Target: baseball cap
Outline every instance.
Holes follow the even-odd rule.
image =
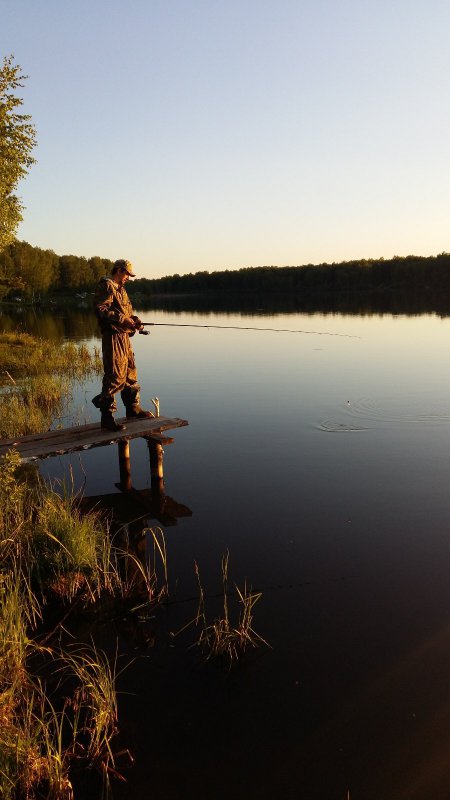
[[[130,277],[136,277],[134,273],[133,272],[133,267],[132,263],[128,260],[123,259],[119,259],[115,261],[114,266],[115,269],[121,269],[126,271]]]

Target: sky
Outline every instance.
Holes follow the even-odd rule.
[[[267,265],[292,265],[408,255],[433,255],[450,249],[450,46],[450,2],[444,0],[127,0],[1,0],[0,56],[13,55],[29,78],[21,92],[24,113],[30,113],[37,130],[37,162],[17,191],[27,207],[17,237],[61,254],[131,259],[140,278]]]

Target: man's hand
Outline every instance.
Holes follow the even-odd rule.
[[[134,328],[136,330],[142,330],[144,326],[143,325],[142,321],[135,315],[134,314],[131,318],[133,322]]]
[[[132,333],[143,328],[143,325],[141,321],[137,316],[133,315],[125,319],[124,322],[128,331]]]

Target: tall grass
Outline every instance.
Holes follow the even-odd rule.
[[[255,648],[260,644],[270,645],[253,629],[253,608],[262,596],[262,592],[254,592],[247,585],[246,580],[242,591],[235,583],[235,596],[238,602],[234,615],[235,619],[234,624],[231,618],[229,599],[228,577],[229,563],[229,552],[222,557],[223,610],[221,615],[208,622],[206,613],[204,592],[197,563],[195,563],[195,568],[200,594],[197,614],[195,622],[201,629],[197,644],[205,651],[207,659],[218,657],[224,658],[230,666],[244,654],[248,646]]]
[[[167,551],[164,533],[160,527],[143,529],[148,541],[146,564],[147,566],[147,573],[149,577],[149,586],[150,598],[154,601],[159,603],[168,598],[169,594]]]
[[[107,532],[99,517],[93,513],[85,515],[80,514],[75,497],[62,497],[55,493],[43,491],[41,495],[36,511],[31,548],[35,574],[38,578],[41,586],[48,585],[61,596],[71,599],[83,585],[92,594],[99,594],[106,582],[103,575],[104,557],[104,543],[107,539]]]
[[[114,769],[114,756],[111,746],[111,740],[117,732],[117,700],[115,688],[116,674],[116,664],[111,665],[103,653],[93,647],[85,647],[64,652],[64,669],[70,667],[72,674],[77,678],[78,686],[74,694],[72,704],[76,714],[76,723],[73,729],[78,733],[87,734],[86,741],[85,753],[91,765],[101,764],[103,770],[108,771],[111,765]]]
[[[44,684],[26,672],[14,680],[8,692],[0,688],[0,798],[7,800],[37,800],[45,797],[57,800],[72,800],[73,795],[70,772],[73,763],[82,768],[94,767],[101,772],[108,787],[110,772],[116,774],[114,755],[111,743],[117,732],[117,708],[115,684],[115,664],[111,667],[105,656],[94,647],[85,647],[74,653],[66,651],[54,654],[61,681],[76,686],[58,709]]]
[[[94,374],[100,374],[102,370],[101,358],[97,348],[91,352],[84,344],[60,343],[36,338],[24,333],[0,333],[0,438],[20,436],[47,430],[55,417],[61,416],[70,401],[72,382]]]
[[[5,382],[18,379],[25,376],[42,375],[66,375],[72,378],[79,378],[102,371],[101,357],[97,347],[92,352],[83,344],[65,343],[37,338],[25,333],[0,333],[0,378],[3,377]]]
[[[70,382],[66,377],[56,377],[46,376],[39,378],[28,378],[20,385],[9,387],[0,393],[0,438],[5,438],[22,436],[48,430],[54,418],[62,415],[69,402]]]
[[[121,593],[120,575],[107,532],[96,514],[80,515],[76,498],[69,495],[61,497],[42,483],[32,487],[19,479],[20,466],[18,454],[11,451],[0,462],[0,795],[4,800],[36,800],[46,797],[56,800],[72,800],[72,789],[69,771],[74,763],[94,766],[101,771],[107,783],[115,767],[111,741],[117,730],[117,708],[115,686],[115,668],[95,646],[54,651],[36,640],[36,628],[42,609],[35,594],[38,588],[41,601],[55,593],[69,601],[77,593],[86,604],[95,602],[104,592]],[[37,657],[41,665],[40,671],[54,673],[53,661],[61,675],[54,698],[44,682],[36,677],[30,667]],[[72,695],[61,703],[60,682],[66,680],[72,688]]]

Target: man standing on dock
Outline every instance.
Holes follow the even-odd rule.
[[[104,372],[101,394],[95,396],[92,401],[95,407],[101,410],[101,427],[107,430],[116,431],[122,430],[127,427],[116,422],[113,415],[117,409],[115,396],[120,390],[122,400],[125,406],[127,418],[152,418],[154,414],[141,408],[139,397],[140,386],[137,382],[137,373],[134,354],[130,342],[130,337],[143,328],[141,321],[133,312],[132,306],[125,288],[125,284],[129,278],[135,277],[131,261],[120,259],[114,263],[111,276],[101,278],[95,292],[94,307],[102,335],[102,349]]]

